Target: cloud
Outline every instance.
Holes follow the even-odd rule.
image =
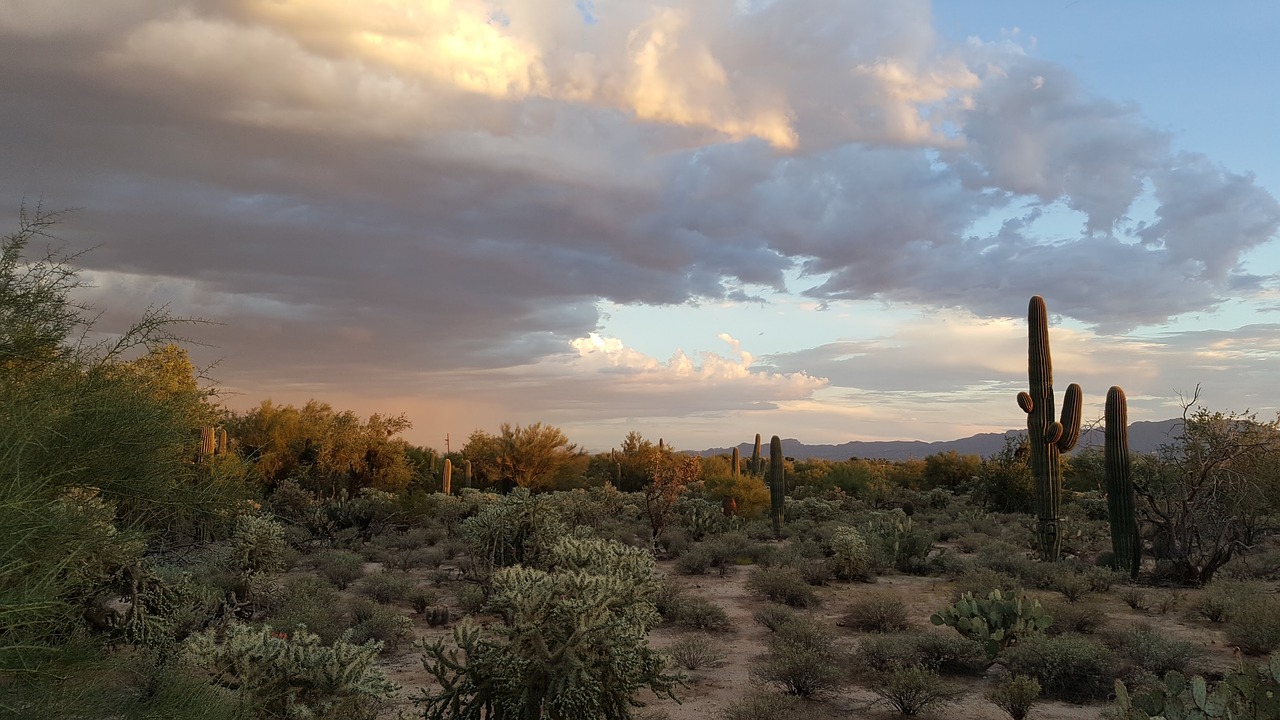
[[[221,347],[223,380],[256,396],[289,387],[322,395],[353,382],[377,397],[452,381],[486,395],[487,413],[501,406],[498,376],[548,408],[557,405],[525,377],[569,393],[568,380],[547,380],[547,362],[616,384],[591,386],[636,416],[693,407],[673,400],[683,391],[719,413],[756,405],[720,400],[740,383],[759,407],[811,401],[827,392],[814,378],[914,366],[913,359],[881,344],[833,346],[767,373],[744,350],[655,361],[610,346],[566,356],[568,344],[602,331],[597,302],[654,306],[714,302],[765,302],[775,293],[802,293],[821,303],[868,300],[965,313],[977,327],[1022,315],[1024,298],[1043,293],[1053,310],[1104,331],[1120,331],[1267,293],[1267,279],[1247,259],[1277,235],[1280,204],[1253,176],[1181,152],[1135,108],[1092,95],[1064,67],[1038,59],[1013,41],[950,43],[936,34],[928,3],[831,0],[791,3],[714,0],[677,6],[638,0],[580,7],[541,0],[391,0],[367,7],[336,0],[215,0],[168,3],[130,0],[105,11],[69,0],[26,0],[0,20],[0,126],[7,140],[0,198],[41,197],[51,206],[82,206],[60,229],[73,247],[99,247],[83,257],[99,288],[92,298],[107,308],[171,296],[175,312],[222,321],[202,339]],[[858,351],[895,359],[886,366],[861,366],[835,360]]]

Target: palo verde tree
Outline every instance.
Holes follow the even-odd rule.
[[[0,709],[17,717],[190,717],[190,706],[211,710],[219,700],[194,688],[177,706],[169,693],[182,676],[179,668],[157,661],[144,674],[137,663],[146,653],[113,653],[103,630],[90,622],[99,597],[123,594],[122,581],[145,575],[148,555],[175,544],[210,538],[244,498],[242,477],[210,474],[210,468],[192,463],[199,427],[213,411],[204,406],[181,352],[170,348],[179,321],[162,310],[149,310],[132,326],[100,343],[89,342],[92,316],[74,298],[80,284],[73,256],[54,250],[30,256],[31,243],[45,239],[57,216],[39,211],[20,215],[18,231],[4,238],[0,252],[0,498],[0,679]],[[130,642],[146,637],[152,648],[176,641],[172,624],[153,614],[150,626],[132,609],[125,617]],[[140,677],[154,683],[146,693],[131,679]]]
[[[477,430],[471,434],[461,453],[462,459],[471,461],[476,475],[488,484],[505,490],[518,487],[534,490],[564,489],[581,483],[589,462],[589,456],[570,441],[559,428],[539,423],[523,426],[503,423],[497,436]]]

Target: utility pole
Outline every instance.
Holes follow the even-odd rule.
[[[446,454],[449,454],[451,452],[450,445],[450,434],[446,432]]]

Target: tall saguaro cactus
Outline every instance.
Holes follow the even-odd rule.
[[[770,443],[770,459],[769,481],[771,500],[771,514],[774,532],[776,536],[780,536],[784,518],[785,492],[785,470],[780,438],[774,435]]]
[[[446,458],[443,463],[442,482],[442,492],[447,495],[451,493],[452,469],[452,464],[450,459]]]
[[[1061,454],[1073,448],[1079,437],[1082,402],[1080,385],[1073,383],[1068,386],[1063,402],[1061,421],[1055,419],[1052,368],[1048,336],[1048,316],[1044,301],[1039,295],[1030,299],[1028,315],[1029,333],[1029,392],[1020,392],[1017,397],[1018,403],[1027,416],[1031,468],[1036,487],[1037,534],[1042,559],[1053,562],[1060,557],[1062,540],[1060,517],[1062,486]]]
[[[471,460],[465,460],[464,467],[464,488],[473,488],[473,466]]]
[[[1104,440],[1106,489],[1114,559],[1117,568],[1128,571],[1131,577],[1136,577],[1140,566],[1141,543],[1136,515],[1136,500],[1130,472],[1130,461],[1127,431],[1127,405],[1125,393],[1120,386],[1112,386],[1107,393],[1104,413],[1105,427]]]
[[[757,432],[755,439],[750,468],[750,472],[754,475],[758,476],[762,474],[761,445],[761,435]]]
[[[735,479],[739,477],[740,471],[739,467],[740,461],[740,453],[739,448],[735,446],[732,450],[732,456],[731,460],[732,466],[732,475]]]

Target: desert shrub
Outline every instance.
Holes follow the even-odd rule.
[[[413,581],[399,574],[386,571],[365,576],[359,588],[360,592],[380,603],[387,604],[403,600],[407,597],[413,586]]]
[[[663,580],[654,594],[652,601],[659,615],[665,620],[673,620],[680,608],[686,601],[683,591],[678,585]]]
[[[824,586],[830,583],[835,577],[833,567],[827,559],[799,561],[795,566],[806,583],[812,586]]]
[[[959,688],[944,680],[936,673],[920,666],[909,666],[896,668],[877,673],[870,689],[904,716],[915,716],[922,712],[935,709],[953,702],[962,694]]]
[[[483,587],[475,584],[466,583],[459,586],[455,592],[456,603],[463,613],[469,615],[480,613],[488,598]]]
[[[713,668],[721,666],[725,657],[708,635],[701,633],[684,636],[668,647],[668,652],[675,660],[678,665],[688,670],[693,671],[708,667]]]
[[[1114,651],[1119,658],[1130,663],[1135,667],[1156,676],[1161,676],[1170,671],[1185,672],[1190,664],[1204,655],[1204,649],[1194,642],[1183,640],[1175,640],[1163,635],[1155,629],[1146,625],[1135,625],[1127,628],[1114,637]]]
[[[798,720],[809,714],[802,708],[800,699],[793,696],[766,692],[752,692],[745,697],[729,704],[721,716],[722,720]]]
[[[487,570],[520,564],[529,565],[539,564],[545,551],[559,539],[568,535],[568,529],[556,507],[555,501],[550,495],[534,495],[521,487],[486,504],[461,524],[460,535],[467,544],[468,554]]]
[[[712,559],[711,554],[707,548],[700,544],[690,548],[680,555],[676,561],[676,570],[682,574],[689,575],[699,575],[706,574],[711,567]]]
[[[1058,601],[1050,601],[1045,604],[1045,610],[1052,619],[1052,623],[1045,631],[1049,634],[1060,634],[1066,632],[1074,632],[1084,634],[1093,634],[1107,623],[1107,616],[1104,608],[1099,604],[1092,602],[1080,602],[1074,603]]]
[[[286,479],[280,482],[267,499],[268,507],[273,515],[287,522],[299,525],[305,525],[310,521],[320,504],[315,494],[291,480]]]
[[[275,627],[290,628],[303,625],[320,637],[323,643],[332,643],[347,627],[341,615],[336,591],[325,581],[312,575],[288,579],[283,585],[278,606],[269,616],[269,620]]]
[[[776,632],[780,626],[794,619],[797,615],[797,611],[785,606],[777,605],[769,605],[756,611],[753,615],[753,619],[771,632]]]
[[[676,527],[666,527],[658,538],[658,543],[666,552],[667,556],[678,558],[683,556],[689,549],[692,543],[688,533],[682,528]]]
[[[352,643],[363,644],[373,641],[381,643],[382,652],[395,653],[404,642],[412,638],[412,622],[393,608],[379,604],[367,598],[357,598],[352,600],[348,607],[352,622],[348,639]]]
[[[1127,581],[1129,577],[1128,572],[1117,570],[1109,566],[1097,565],[1088,565],[1081,568],[1080,573],[1087,581],[1091,590],[1098,593],[1108,593],[1115,584]]]
[[[910,645],[919,659],[918,664],[944,675],[953,675],[968,676],[980,675],[991,665],[981,644],[962,636],[938,632],[919,632],[908,636]]]
[[[1252,581],[1233,580],[1224,578],[1215,581],[1205,586],[1190,606],[1193,612],[1214,623],[1224,623],[1245,603],[1260,596],[1264,587],[1259,583]]]
[[[880,670],[898,667],[905,667],[922,664],[922,659],[912,639],[912,635],[896,635],[892,636],[878,635],[861,638],[854,656],[855,666],[859,671],[873,673]]]
[[[680,605],[673,618],[676,624],[682,627],[698,630],[725,631],[731,628],[731,623],[726,611],[723,607],[703,598],[689,598]]]
[[[1172,591],[1167,591],[1157,596],[1154,602],[1153,607],[1162,615],[1167,614],[1181,606],[1183,601],[1183,596],[1176,592]]]
[[[845,654],[836,647],[829,629],[814,619],[804,615],[797,615],[794,619],[782,625],[768,637],[768,657],[752,668],[752,677],[781,686],[787,694],[820,700],[833,694],[845,683],[843,668],[846,661]]]
[[[274,572],[284,569],[286,554],[289,548],[282,525],[269,517],[258,515],[242,515],[236,518],[234,529],[231,539],[231,551],[234,564],[240,572],[247,573]]]
[[[425,613],[427,609],[439,603],[439,592],[433,589],[421,587],[415,587],[409,593],[407,598],[416,613],[421,614]]]
[[[326,647],[318,636],[299,627],[290,632],[273,632],[271,628],[233,624],[227,631],[225,641],[217,644],[213,631],[193,636],[187,646],[194,661],[208,670],[218,684],[235,689],[247,706],[266,717],[306,717],[332,719],[357,718],[372,720],[383,701],[395,694],[396,687],[375,663],[380,647],[376,642],[358,646],[341,637]]]
[[[747,583],[748,587],[752,592],[769,600],[794,607],[808,607],[818,604],[818,598],[812,587],[807,584],[798,570],[790,567],[774,566],[776,567],[759,567],[752,574]]]
[[[907,605],[898,595],[888,592],[878,592],[863,595],[851,602],[843,619],[844,626],[859,630],[880,633],[887,633],[910,629],[911,625]]]
[[[912,518],[899,509],[891,512],[879,513],[859,529],[868,543],[872,565],[877,570],[890,567],[906,572],[916,572],[923,568],[933,545],[933,537],[914,523]]]
[[[1012,673],[1031,677],[1038,681],[1046,697],[1073,702],[1089,701],[1104,697],[1110,688],[1110,679],[1115,677],[1115,662],[1110,651],[1098,641],[1078,635],[1070,634],[1051,636],[1033,634],[1023,638],[1007,652],[1006,667]]]
[[[313,555],[313,560],[319,572],[335,586],[340,589],[345,589],[353,582],[364,576],[364,558],[359,554],[346,550],[327,550]]]
[[[1273,596],[1260,596],[1243,601],[1231,614],[1226,624],[1225,630],[1227,642],[1250,654],[1265,654],[1280,651],[1280,598]]]
[[[1033,706],[1039,701],[1041,690],[1040,684],[1033,678],[1020,675],[1010,675],[996,684],[986,696],[989,701],[1001,709],[1013,720],[1025,720]]]
[[[871,552],[866,540],[856,528],[841,526],[834,530],[828,540],[831,553],[832,568],[836,578],[848,581],[869,579],[873,576]]]
[[[1121,600],[1132,609],[1144,612],[1151,609],[1152,605],[1152,600],[1150,594],[1143,588],[1133,586],[1129,586],[1122,589],[1119,593]]]
[[[1066,572],[1055,578],[1052,584],[1052,588],[1062,594],[1068,602],[1075,603],[1092,591],[1092,586],[1088,578],[1079,573],[1071,572]]]
[[[1021,582],[1013,575],[982,566],[971,566],[962,574],[953,580],[952,601],[957,600],[966,593],[971,593],[976,596],[985,596],[995,589],[1001,590],[1003,594],[1013,594],[1021,590]]]

